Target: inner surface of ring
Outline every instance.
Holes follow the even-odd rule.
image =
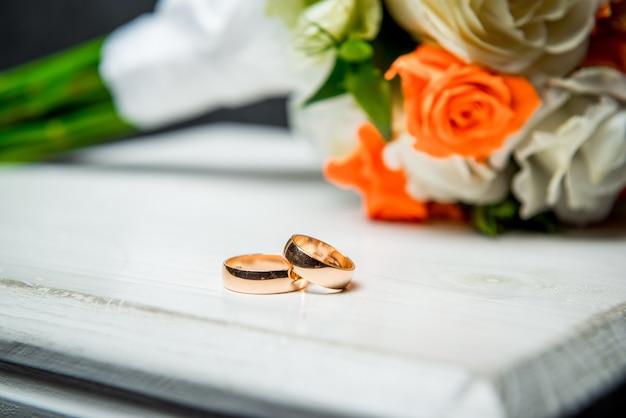
[[[347,257],[331,246],[321,241],[304,235],[294,235],[292,239],[303,251],[313,258],[321,262],[336,268],[349,270],[354,268],[353,262]]]
[[[228,259],[224,263],[225,267],[231,275],[239,278],[253,280],[262,280],[284,278],[289,277],[289,273],[290,265],[282,256],[269,254],[252,254],[250,255],[239,256]]]

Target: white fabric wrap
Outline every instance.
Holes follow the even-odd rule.
[[[265,16],[265,0],[161,0],[154,13],[142,16],[117,30],[107,38],[103,48],[100,72],[111,93],[119,115],[140,129],[155,128],[194,116],[219,107],[240,105],[264,96],[285,94],[293,89],[294,76],[288,52],[289,33],[280,20]]]

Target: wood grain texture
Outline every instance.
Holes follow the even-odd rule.
[[[40,165],[0,171],[0,359],[92,381],[198,408],[263,416],[332,415],[447,417],[535,417],[559,415],[587,403],[624,376],[626,369],[626,272],[624,225],[615,224],[588,232],[572,231],[558,235],[510,234],[497,239],[486,239],[459,225],[414,225],[366,221],[355,197],[323,182],[305,145],[276,130],[224,126],[190,130],[132,144],[115,144],[79,155],[77,165]],[[355,260],[354,287],[338,295],[310,291],[268,296],[241,295],[224,290],[221,283],[221,261],[231,256],[254,252],[278,252],[292,233],[310,234],[334,245]]]

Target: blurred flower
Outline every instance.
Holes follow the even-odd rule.
[[[356,188],[362,195],[369,218],[420,221],[436,218],[468,219],[480,231],[491,236],[511,227],[553,231],[557,219],[584,224],[605,218],[620,194],[626,194],[626,0],[262,0],[159,0],[155,13],[143,16],[102,39],[3,74],[0,86],[0,161],[32,161],[139,130],[152,129],[220,107],[238,105],[270,95],[289,95],[290,126],[313,142],[321,155],[332,157],[325,167],[326,178],[342,186]],[[414,52],[415,40],[424,42]]]
[[[333,159],[326,164],[324,172],[328,180],[340,186],[349,187],[354,187],[361,192],[368,216],[373,219],[397,221],[424,221],[428,219],[441,219],[462,220],[466,216],[459,205],[435,202],[421,202],[408,194],[405,187],[406,177],[402,170],[390,169],[385,163],[383,156],[386,144],[379,132],[372,124],[366,123],[358,130],[359,140],[358,145],[346,159]]]
[[[314,103],[303,107],[297,102],[290,105],[290,123],[298,133],[304,136],[312,142],[319,154],[324,157],[331,156],[342,159],[348,156],[357,146],[359,142],[358,135],[359,127],[367,121],[366,116],[354,99],[350,95],[345,94]]]
[[[525,78],[495,75],[478,66],[466,64],[444,50],[429,46],[421,46],[412,53],[401,56],[393,63],[386,75],[388,79],[398,74],[401,78],[408,132],[413,136],[415,149],[435,157],[443,158],[457,155],[463,157],[485,160],[490,154],[501,148],[507,137],[517,131],[539,106],[540,101],[533,87]]]
[[[295,0],[286,1],[282,0],[267,0],[267,11],[270,16],[275,15],[280,17],[293,29],[296,47],[309,54],[324,52],[350,37],[363,40],[372,40],[378,32],[382,18],[382,9],[381,0],[319,0],[315,1]]]
[[[357,188],[362,194],[368,216],[373,219],[416,221],[425,220],[428,216],[427,205],[414,199],[405,192],[405,177],[402,171],[390,170],[385,164],[381,155],[386,143],[372,124],[365,124],[359,130],[359,145],[347,159],[341,160],[331,160],[325,167],[324,173],[328,180],[338,185]]]
[[[598,3],[594,0],[492,1],[460,2],[455,0],[385,0],[391,13],[401,26],[418,39],[432,39],[447,50],[469,63],[479,63],[503,72],[517,74],[544,73],[563,76],[576,67],[584,57],[587,47],[587,38],[594,25],[594,14]]]
[[[208,1],[204,0],[160,0],[153,14],[142,16],[110,34],[103,45],[100,72],[113,97],[118,113],[133,125],[141,129],[152,129],[183,120],[225,106],[238,106],[263,97],[290,93],[298,81],[287,52],[290,44],[289,32],[281,22],[266,15],[264,2],[253,0]]]
[[[341,44],[348,40],[372,40],[378,33],[382,19],[382,5],[380,0],[267,0],[265,8],[268,16],[281,18],[291,31],[291,43],[288,53],[291,63],[290,67],[295,76],[293,90],[294,101],[306,101],[321,87],[331,72],[337,56],[337,52]]]
[[[626,184],[626,79],[623,74],[605,67],[594,67],[580,70],[567,79],[553,80],[552,86],[543,92],[544,105],[538,112],[537,122],[524,126],[522,142],[514,154],[522,170],[514,177],[512,187],[515,195],[522,203],[520,214],[523,219],[547,210],[553,210],[561,220],[582,224],[600,220],[608,214],[618,194]]]
[[[384,160],[390,169],[403,170],[407,178],[406,190],[414,198],[421,201],[435,201],[447,203],[460,202],[471,204],[486,204],[498,202],[504,199],[508,193],[510,176],[507,172],[502,172],[471,158],[465,158],[458,156],[453,156],[445,158],[435,158],[423,152],[416,150],[413,145],[414,139],[411,135],[404,133],[386,147],[384,154]]]

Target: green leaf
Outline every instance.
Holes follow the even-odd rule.
[[[380,132],[383,137],[387,140],[391,140],[391,90],[390,83],[384,79],[380,71],[374,67],[371,61],[367,61],[356,64],[351,64],[345,80],[345,87],[352,95],[364,111],[370,120]]]
[[[519,208],[519,204],[511,199],[508,199],[501,203],[501,204],[489,206],[488,208],[491,215],[495,218],[501,220],[513,220],[517,217]]]
[[[554,233],[557,229],[557,220],[553,213],[549,212],[539,214],[528,219],[522,219],[519,214],[521,204],[513,195],[509,195],[503,202],[497,204],[489,205],[475,206],[471,208],[471,219],[473,227],[484,235],[495,236],[505,231],[514,229],[535,231],[547,233]]]
[[[356,63],[365,61],[369,59],[373,56],[374,52],[373,47],[368,43],[364,41],[355,39],[349,39],[341,44],[338,51],[339,57],[347,62]]]
[[[483,206],[477,206],[472,208],[471,216],[471,220],[472,224],[477,231],[485,235],[490,236],[497,236],[500,232],[497,221],[491,214],[487,207]]]
[[[334,66],[330,73],[328,78],[320,88],[308,99],[304,102],[303,107],[322,100],[327,99],[346,93],[346,89],[344,83],[348,69],[348,65],[345,61],[338,57],[335,62]]]

